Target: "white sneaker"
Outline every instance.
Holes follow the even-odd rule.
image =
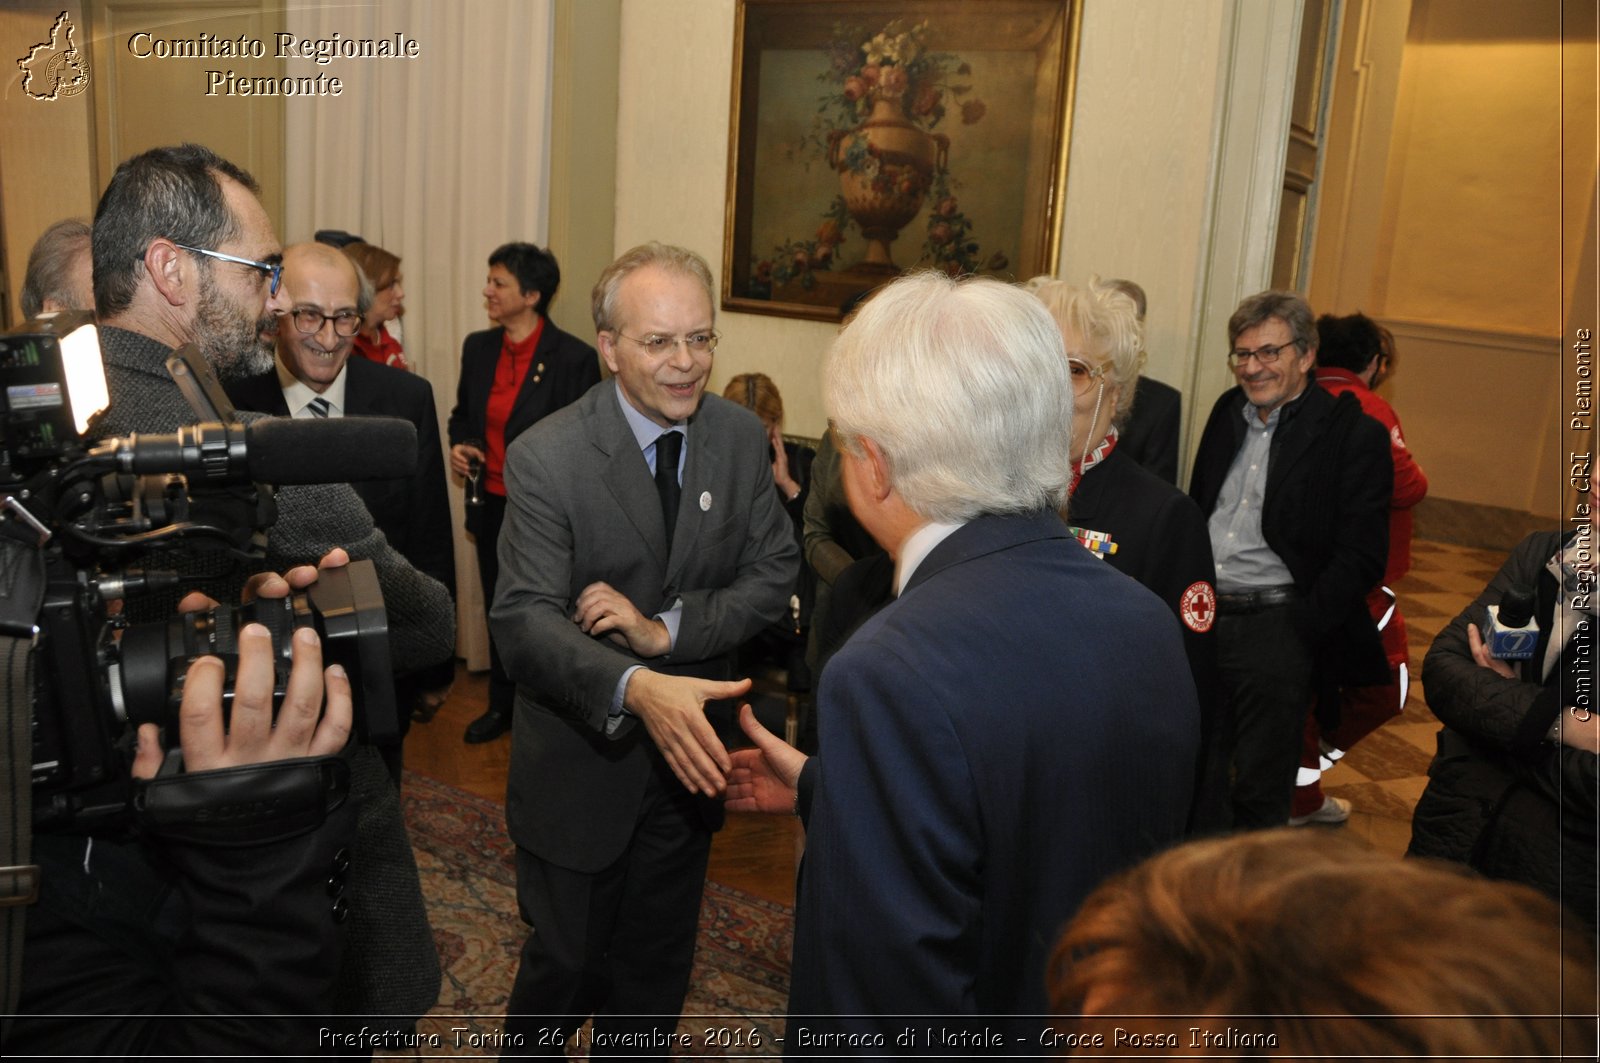
[[[1328,795],[1319,808],[1308,814],[1300,816],[1291,816],[1288,821],[1289,826],[1301,826],[1310,824],[1333,825],[1341,824],[1348,820],[1352,810],[1352,802]]]

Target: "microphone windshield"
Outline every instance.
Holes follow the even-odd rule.
[[[1526,626],[1532,617],[1535,609],[1535,595],[1529,588],[1509,588],[1504,594],[1500,603],[1499,620],[1501,625],[1511,628],[1520,628]]]
[[[408,477],[415,473],[417,462],[417,436],[414,424],[401,418],[349,417],[318,419],[294,419],[280,417],[251,421],[248,426],[247,464],[250,480],[274,485],[347,482]]]

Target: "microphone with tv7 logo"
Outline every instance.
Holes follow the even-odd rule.
[[[1533,591],[1523,588],[1512,588],[1505,592],[1499,605],[1488,605],[1481,629],[1483,641],[1491,656],[1503,660],[1525,660],[1533,657],[1539,634],[1539,628],[1533,618],[1535,599]]]

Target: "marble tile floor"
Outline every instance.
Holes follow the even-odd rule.
[[[1439,725],[1427,706],[1425,685],[1421,681],[1423,659],[1434,638],[1488,583],[1503,561],[1505,552],[1422,540],[1414,542],[1412,570],[1395,589],[1407,627],[1412,683],[1403,714],[1363,740],[1324,776],[1324,792],[1351,801],[1355,809],[1344,828],[1381,851],[1401,856],[1409,843],[1411,812],[1425,786]]]

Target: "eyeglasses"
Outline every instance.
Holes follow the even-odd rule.
[[[1269,366],[1275,363],[1284,349],[1298,346],[1293,340],[1281,344],[1265,346],[1251,350],[1234,349],[1229,352],[1228,357],[1229,366],[1235,369],[1242,367],[1251,357],[1255,357],[1262,366]]]
[[[270,280],[269,296],[275,296],[281,285],[282,263],[271,263],[247,259],[215,251],[174,242],[181,249],[213,258],[249,267],[261,273]]]
[[[689,351],[698,354],[712,353],[715,349],[721,337],[713,330],[692,333],[684,337],[656,334],[651,334],[641,338],[631,337],[617,331],[616,335],[640,345],[650,355],[669,355],[681,343],[685,345]]]
[[[346,310],[333,314],[325,314],[316,308],[302,307],[291,310],[287,316],[292,318],[297,329],[303,334],[312,335],[320,331],[324,322],[333,321],[335,334],[340,337],[351,337],[359,330],[362,319],[360,314],[353,310]]]
[[[1067,359],[1075,395],[1083,396],[1096,386],[1096,381],[1102,381],[1108,371],[1107,362],[1091,367],[1087,361],[1076,357],[1071,357]]]

